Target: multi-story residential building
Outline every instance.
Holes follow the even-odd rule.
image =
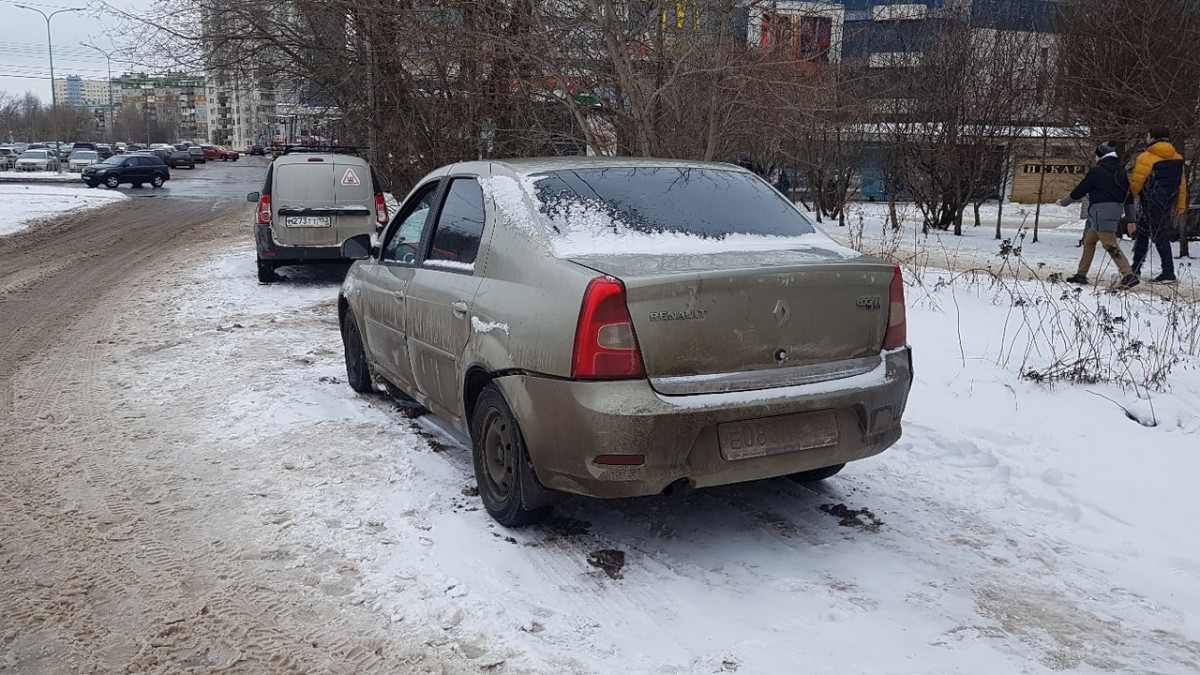
[[[58,103],[77,108],[107,108],[110,103],[110,92],[115,103],[117,96],[111,84],[103,80],[86,80],[77,75],[69,75],[64,78],[56,78],[54,82],[55,94]]]
[[[265,79],[255,80],[221,68],[209,73],[207,93],[212,104],[209,109],[209,124],[212,142],[235,148],[241,148],[254,144],[269,144],[278,133],[276,92],[272,83]]]
[[[188,140],[208,142],[210,138],[209,121],[209,106],[204,77],[184,74],[150,75],[140,74],[125,74],[113,80],[119,94],[116,102],[122,109],[142,115],[149,129],[151,121],[166,137],[154,141]]]

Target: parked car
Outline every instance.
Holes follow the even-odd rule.
[[[262,191],[248,194],[248,201],[257,203],[255,222],[258,280],[266,284],[276,279],[275,270],[280,266],[305,263],[349,262],[342,256],[341,243],[352,236],[375,232],[388,222],[388,211],[380,184],[374,171],[366,160],[337,148],[292,149],[271,162],[267,171]]]
[[[182,168],[195,169],[195,161],[191,154],[185,150],[175,150],[166,158],[166,162],[169,168]]]
[[[60,165],[59,161],[55,156],[52,150],[45,148],[27,150],[17,159],[15,167],[17,171],[58,171]]]
[[[207,160],[204,149],[200,146],[190,146],[187,150],[191,155],[195,163],[206,163]]]
[[[124,146],[124,152],[128,153],[131,152],[135,152],[141,150],[146,149],[146,146],[141,144],[136,143],[132,143]]]
[[[841,247],[816,229],[794,205],[755,174],[734,165],[642,159],[560,158],[461,163],[436,170],[417,183],[375,244],[365,233],[343,243],[343,256],[356,259],[340,290],[338,307],[349,385],[358,392],[372,391],[376,377],[410,396],[471,442],[478,492],[489,515],[505,526],[520,526],[540,520],[563,492],[614,499],[788,475],[804,483],[829,478],[848,462],[880,453],[898,440],[912,377],[901,272],[897,266]]]
[[[129,184],[138,189],[148,182],[155,188],[162,187],[170,178],[169,168],[162,159],[151,153],[138,153],[134,152],[112,157],[83,169],[81,180],[91,188],[102,184],[113,190],[123,183]]]
[[[208,160],[236,161],[239,157],[238,153],[228,150],[221,146],[207,145],[203,145],[204,156]]]
[[[115,154],[114,150],[111,145],[105,144],[97,144],[96,149],[98,155],[101,160],[109,158]]]
[[[71,147],[71,152],[74,152],[76,150],[88,150],[95,151],[97,148],[97,144],[90,142],[75,142]]]
[[[21,154],[19,149],[14,146],[0,146],[0,170],[6,171],[14,168],[17,160]]]
[[[68,169],[73,172],[78,171],[82,172],[84,168],[100,161],[99,153],[94,150],[76,149],[71,152],[68,161]]]
[[[256,144],[249,146],[248,151],[249,156],[265,156],[266,152],[265,148],[261,145]]]

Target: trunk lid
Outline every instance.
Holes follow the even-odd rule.
[[[636,255],[576,257],[572,261],[623,280],[638,344],[652,385],[662,393],[680,393],[679,386],[664,384],[663,378],[690,377],[689,392],[752,389],[847,376],[847,368],[822,368],[830,364],[846,364],[858,359],[857,368],[874,366],[888,325],[889,289],[895,271],[891,265],[869,257],[847,258],[838,252],[810,249],[665,256]],[[771,371],[733,385],[717,376],[756,371]]]

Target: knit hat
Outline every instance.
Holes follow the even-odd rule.
[[[1105,157],[1106,155],[1116,153],[1116,149],[1110,142],[1103,142],[1097,145],[1094,151],[1096,157],[1101,158]]]

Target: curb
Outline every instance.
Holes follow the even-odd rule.
[[[63,178],[22,177],[18,176],[0,176],[0,183],[53,184],[75,184],[84,185],[81,179],[78,175],[65,174]]]

